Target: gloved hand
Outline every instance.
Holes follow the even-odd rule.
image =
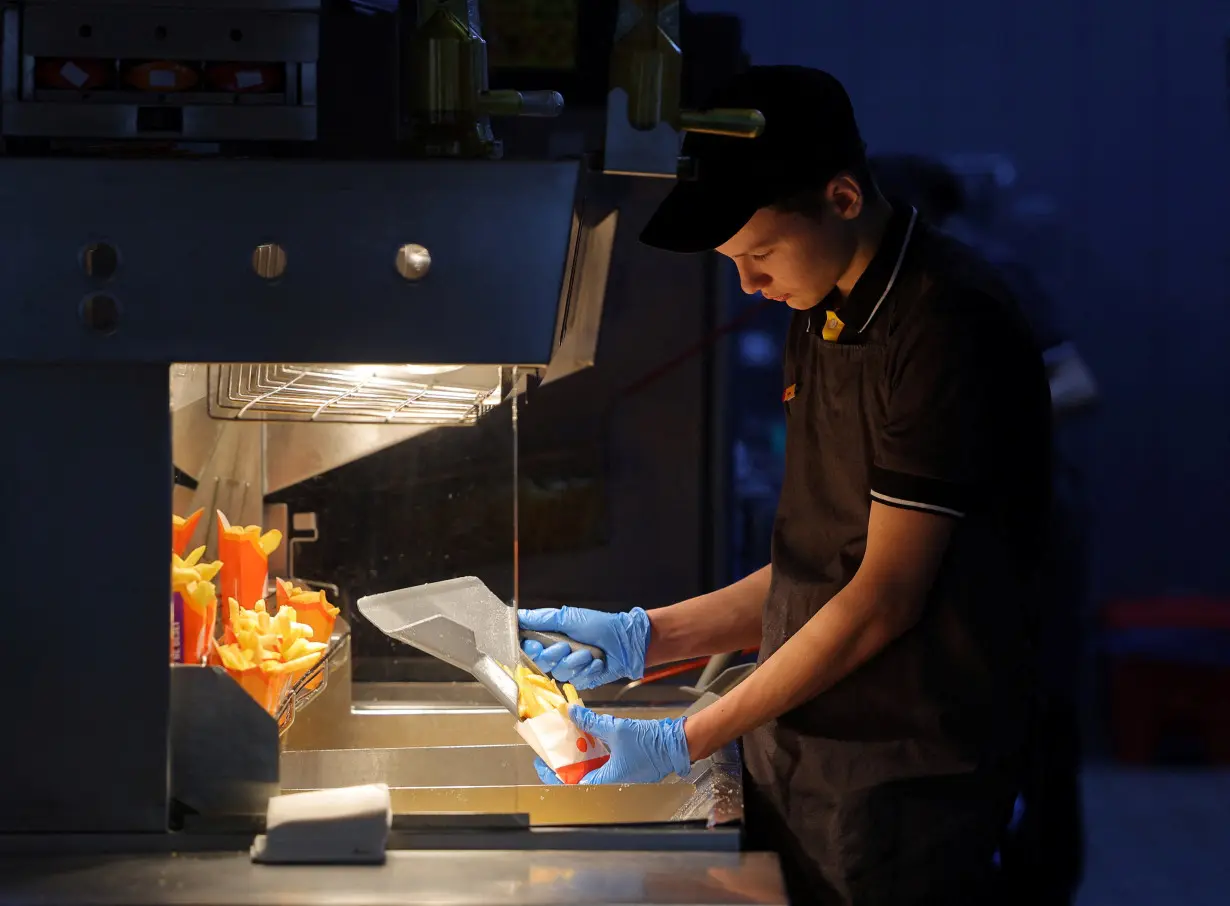
[[[639,679],[643,676],[650,634],[650,623],[646,612],[639,607],[625,613],[609,613],[581,608],[563,607],[556,609],[523,610],[518,613],[521,628],[530,630],[561,633],[576,641],[602,648],[606,655],[605,661],[584,650],[573,652],[566,643],[556,643],[545,648],[541,643],[530,640],[523,641],[523,651],[537,663],[543,672],[562,682],[570,682],[579,690],[592,689],[622,678]]]
[[[685,718],[650,720],[625,719],[597,713],[579,706],[571,706],[568,713],[578,728],[604,742],[611,753],[610,760],[581,779],[580,784],[654,783],[674,773],[685,777],[692,765],[684,728]],[[560,784],[559,780],[541,759],[536,759],[535,766],[539,777],[545,784]]]

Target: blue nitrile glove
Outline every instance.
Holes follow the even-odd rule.
[[[650,634],[650,621],[645,611],[638,607],[624,613],[609,613],[581,608],[563,607],[556,609],[521,610],[518,614],[521,627],[528,630],[560,633],[576,641],[601,648],[606,654],[605,661],[583,650],[573,652],[566,643],[556,643],[545,648],[538,642],[529,640],[523,641],[523,651],[537,663],[543,672],[562,682],[570,682],[579,690],[592,689],[622,678],[637,679],[643,678]]]
[[[611,754],[609,761],[583,777],[580,784],[654,783],[674,773],[682,777],[688,774],[691,764],[684,728],[684,718],[649,720],[619,718],[594,712],[581,706],[571,706],[568,713],[578,728],[605,743]],[[559,780],[541,759],[536,759],[536,770],[543,783],[559,784]]]
[[[546,785],[562,785],[562,782],[555,773],[541,758],[536,757],[534,763],[535,769],[541,782]]]

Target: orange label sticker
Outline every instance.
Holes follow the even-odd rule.
[[[782,401],[787,402],[793,400],[796,395],[796,390],[797,384],[793,384],[786,388],[783,394]]]

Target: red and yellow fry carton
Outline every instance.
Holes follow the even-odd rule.
[[[336,618],[340,611],[328,601],[324,591],[300,588],[279,578],[276,582],[277,592],[277,601],[279,608],[292,606],[299,622],[312,628],[312,640],[328,644],[331,638]],[[323,675],[318,675],[305,683],[305,689],[310,690],[318,688],[323,681]]]
[[[249,664],[234,666],[227,665],[225,655],[223,655],[223,665],[229,675],[268,713],[272,716],[276,715],[284,696],[291,685],[291,675],[275,663],[256,665]]]
[[[219,593],[222,598],[240,601],[255,601],[264,597],[268,576],[268,557],[282,542],[282,534],[275,529],[262,534],[259,526],[232,526],[222,512],[218,510],[218,553],[222,566],[219,582]],[[223,615],[224,629],[228,629],[229,612]]]
[[[173,553],[179,557],[183,557],[203,513],[203,509],[199,509],[187,517],[172,515]]]
[[[217,615],[217,595],[212,580],[222,566],[221,562],[199,563],[206,547],[201,546],[185,558],[173,553],[171,575],[171,662],[176,663],[201,665],[208,657],[214,635]]]
[[[601,741],[579,729],[566,713],[571,704],[583,704],[574,687],[566,683],[560,688],[554,680],[536,673],[523,666],[519,666],[512,672],[519,689],[519,721],[516,726],[517,732],[565,784],[577,784],[584,776],[607,762],[610,757],[609,751]]]
[[[606,763],[611,756],[604,744],[591,735],[583,732],[568,718],[565,707],[517,723],[516,730],[536,753],[556,774],[564,784],[576,784],[589,773]]]
[[[234,642],[215,644],[218,659],[230,675],[270,714],[275,714],[287,689],[321,660],[327,643],[312,641],[312,628],[297,621],[294,607],[280,607],[275,615],[270,615],[260,599],[251,609],[243,608],[233,598],[228,603],[229,626]]]
[[[325,591],[297,587],[291,583],[277,578],[276,583],[277,603],[279,607],[290,606],[294,608],[298,621],[313,628],[313,640],[327,643],[331,637],[336,619],[340,611],[327,600]]]

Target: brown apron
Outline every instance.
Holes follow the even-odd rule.
[[[1000,723],[1010,736],[1016,715],[995,712],[1015,700],[991,679],[986,651],[1017,657],[1013,633],[981,615],[995,608],[970,608],[994,562],[978,536],[959,527],[921,622],[861,668],[823,694],[744,737],[747,847],[780,853],[793,903],[894,904],[979,902],[992,879],[995,847],[1010,818],[1018,782],[1011,764],[987,760],[984,745]],[[863,558],[870,505],[870,471],[887,404],[883,378],[886,350],[876,331],[858,344],[828,342],[808,330],[807,314],[798,314],[787,343],[787,383],[796,389],[787,405],[787,442],[783,490],[774,532],[772,585],[764,608],[760,659],[768,658],[851,580]]]

